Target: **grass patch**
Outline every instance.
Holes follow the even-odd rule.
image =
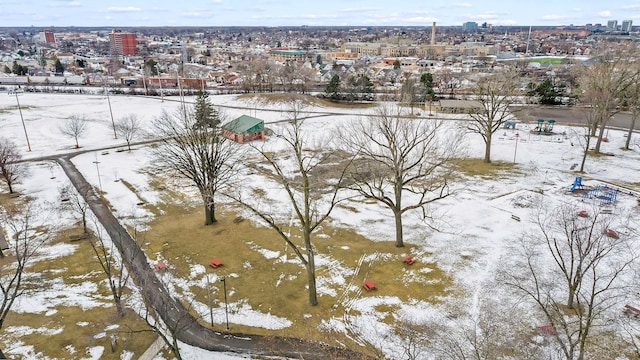
[[[76,248],[72,254],[56,257],[55,261],[46,260],[31,263],[27,270],[29,274],[36,274],[34,278],[28,278],[26,298],[36,295],[40,291],[46,292],[49,284],[62,281],[64,285],[69,287],[88,282],[100,284],[96,294],[85,294],[102,305],[85,309],[74,303],[64,304],[49,308],[45,313],[10,313],[6,319],[0,339],[0,346],[7,354],[11,354],[12,347],[21,344],[32,346],[35,354],[46,354],[47,358],[69,360],[88,357],[88,348],[101,346],[105,349],[101,359],[120,359],[123,351],[128,351],[135,354],[134,358],[139,357],[155,339],[155,335],[141,318],[131,310],[127,310],[123,318],[118,317],[111,295],[104,282],[106,278],[87,239],[73,243]],[[82,228],[73,228],[60,232],[51,244],[68,242],[70,234],[80,233]],[[116,352],[111,352],[110,338],[113,333],[117,336]],[[4,267],[13,262],[11,257],[1,258],[0,267]]]
[[[317,340],[326,338],[327,334],[318,329],[323,320],[343,316],[354,298],[375,296],[394,296],[406,301],[413,299],[437,302],[437,297],[446,294],[452,282],[437,265],[419,261],[410,266],[402,263],[403,257],[418,250],[410,247],[396,248],[393,242],[373,242],[347,229],[324,227],[315,235],[313,241],[316,252],[316,271],[319,305],[314,307],[308,305],[307,276],[306,270],[294,253],[274,230],[254,225],[251,221],[233,222],[237,215],[230,210],[219,214],[218,223],[204,227],[200,208],[174,212],[168,207],[168,213],[152,221],[144,247],[148,257],[166,259],[174,276],[192,280],[189,290],[195,295],[194,301],[208,304],[208,289],[193,284],[206,283],[204,274],[192,276],[192,268],[197,265],[205,266],[207,274],[226,276],[229,312],[242,312],[241,305],[248,305],[254,310],[288,319],[293,323],[290,327],[277,331],[232,324],[232,331],[268,335],[276,334]],[[214,312],[224,307],[222,283],[216,282],[211,284]],[[366,293],[361,286],[365,279],[373,279],[379,288]],[[294,228],[288,229],[295,243],[302,244],[301,234]],[[221,260],[225,266],[214,269],[207,265],[213,257]],[[223,330],[226,324],[215,324],[214,329]],[[338,334],[338,341],[350,342]],[[334,277],[344,278],[344,282],[335,281]]]
[[[35,108],[35,106],[27,105],[21,105],[20,108],[16,105],[10,105],[12,106],[0,107],[0,114],[2,113],[6,113],[10,111],[23,110],[21,111],[27,110],[33,108]]]
[[[476,159],[471,158],[467,159],[458,159],[453,162],[456,170],[464,175],[473,177],[478,176],[484,179],[494,179],[497,177],[502,177],[519,173],[519,170],[516,164],[502,161],[497,161],[489,163],[485,163],[482,159]]]
[[[285,104],[293,100],[301,100],[305,105],[312,106],[314,105],[319,106],[339,108],[368,108],[378,106],[374,103],[364,103],[336,102],[309,95],[299,94],[271,93],[267,93],[257,94],[250,93],[238,95],[238,99],[246,100],[262,104]]]

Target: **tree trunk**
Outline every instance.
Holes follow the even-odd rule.
[[[603,119],[600,129],[595,147],[595,151],[596,153],[600,153],[600,149],[603,138],[607,123],[608,123],[608,119]]]
[[[312,306],[317,306],[318,304],[316,283],[315,268],[315,264],[314,255],[310,240],[310,234],[306,233],[305,236],[305,243],[307,247],[307,262],[306,267],[308,278],[309,304]]]
[[[627,134],[627,138],[626,140],[624,150],[629,150],[630,143],[633,132],[635,126],[636,120],[639,114],[637,109],[634,109],[632,113],[631,123],[628,130]]]
[[[5,183],[7,183],[9,190],[9,194],[13,194],[14,192],[12,186],[12,181],[8,181]]]
[[[487,134],[486,140],[485,143],[485,150],[484,163],[491,163],[491,157],[490,159],[491,154],[491,150],[492,134]]]
[[[587,135],[585,137],[586,140],[584,141],[586,142],[584,150],[580,168],[579,172],[582,173],[584,172],[584,168],[588,154],[591,138],[590,134],[588,132]]]
[[[403,236],[402,214],[400,211],[396,211],[396,209],[394,209],[394,214],[396,231],[396,235],[395,246],[399,248],[404,247]]]
[[[204,204],[205,222],[205,226],[210,225],[218,221],[216,219],[215,216],[215,204],[212,202],[208,202]]]
[[[574,305],[575,291],[576,290],[573,286],[569,286],[569,290],[567,302],[567,308],[572,309],[574,309]]]

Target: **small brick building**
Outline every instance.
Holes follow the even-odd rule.
[[[241,144],[253,140],[264,139],[264,121],[247,115],[243,115],[227,123],[222,126],[222,135],[231,140]]]

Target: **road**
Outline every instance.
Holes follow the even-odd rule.
[[[587,124],[586,117],[586,109],[579,107],[534,107],[530,108],[525,108],[515,114],[522,122],[535,123],[537,119],[542,119],[547,120],[552,119],[556,120],[559,124],[568,125],[575,125],[584,126]],[[623,129],[628,129],[631,123],[631,113],[621,112],[614,115],[608,123],[608,127]],[[637,121],[634,127],[635,132],[640,130],[640,121]]]
[[[113,214],[107,205],[86,180],[71,161],[73,155],[60,156],[55,158],[79,193],[83,195],[87,203],[107,232],[116,246],[135,283],[139,288],[147,304],[153,308],[177,339],[187,344],[211,351],[225,352],[263,356],[278,356],[290,358],[320,359],[371,359],[365,355],[354,351],[299,339],[270,336],[269,337],[244,334],[228,334],[217,332],[200,324],[189,312],[179,300],[171,296],[165,285],[159,279],[150,265],[146,256],[142,250]]]

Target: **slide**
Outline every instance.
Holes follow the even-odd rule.
[[[582,179],[581,177],[576,177],[572,186],[570,189],[570,192],[573,192],[576,188],[580,187],[581,189],[582,185],[581,183]]]

